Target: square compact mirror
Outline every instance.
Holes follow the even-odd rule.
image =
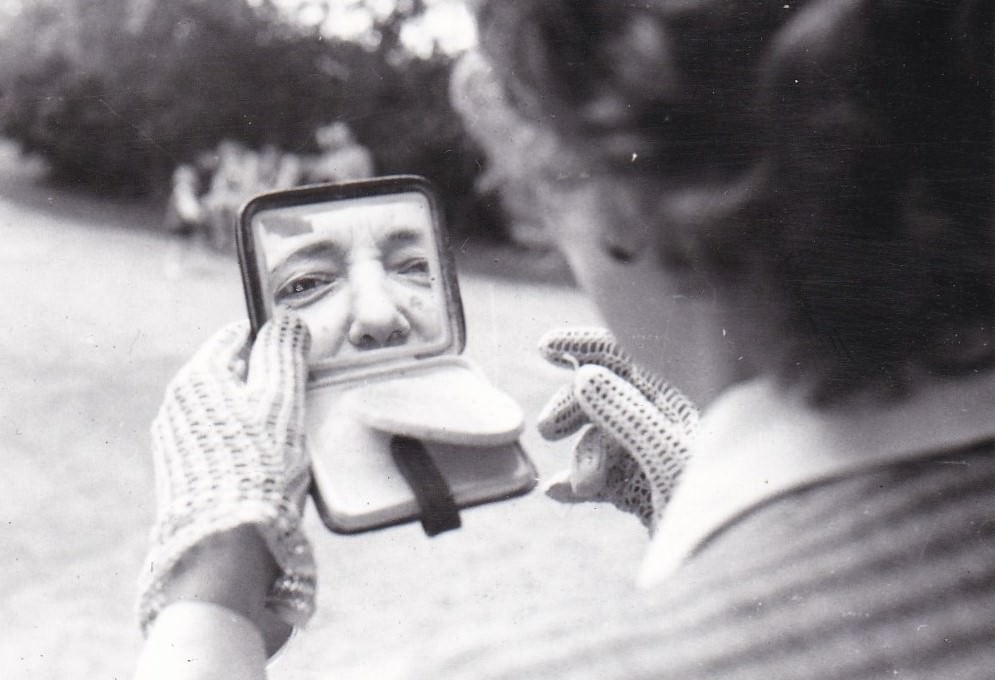
[[[253,334],[271,317],[275,309],[287,308],[300,315],[309,328],[311,339],[306,409],[306,434],[313,475],[312,497],[325,524],[335,532],[350,533],[420,520],[429,535],[459,526],[459,509],[522,495],[536,484],[536,471],[517,442],[524,422],[519,407],[505,394],[491,385],[479,369],[462,355],[465,339],[463,312],[453,259],[446,236],[440,203],[431,184],[418,176],[393,176],[355,182],[310,186],[264,194],[251,199],[241,211],[236,240]]]

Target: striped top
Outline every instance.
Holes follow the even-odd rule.
[[[538,678],[648,678],[758,680],[863,680],[873,678],[984,680],[995,678],[995,443],[986,443],[821,483],[767,500],[716,535],[665,582],[605,607],[605,602],[577,602],[522,622],[485,621],[441,637],[418,677],[455,679]]]
[[[895,404],[822,412],[760,380],[731,390],[704,413],[691,461],[664,516],[643,567],[644,591],[634,588],[618,600],[573,601],[525,620],[487,619],[439,635],[421,659],[421,678],[473,679],[528,678],[602,679],[865,680],[880,678],[966,680],[995,680],[995,416],[995,374],[936,383]]]

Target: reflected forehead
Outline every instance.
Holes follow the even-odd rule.
[[[364,199],[351,200],[329,206],[297,207],[272,211],[259,216],[266,259],[270,272],[291,262],[319,255],[345,257],[348,252],[365,244],[385,251],[409,245],[426,245],[432,231],[431,213],[427,204],[419,196],[414,198]]]
[[[428,212],[425,206],[413,200],[400,200],[396,201],[372,203],[360,202],[343,206],[315,215],[310,219],[315,235],[345,244],[359,239],[361,234],[368,234],[376,244],[385,245],[401,240],[408,241],[419,241],[428,235],[431,225]]]

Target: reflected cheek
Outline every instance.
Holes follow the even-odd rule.
[[[350,315],[349,313],[348,296],[341,291],[326,296],[312,304],[296,310],[308,327],[311,335],[311,345],[309,357],[311,361],[336,355],[345,340]]]
[[[645,368],[659,372],[667,368],[661,360],[668,347],[674,324],[683,322],[679,313],[681,296],[675,294],[673,285],[659,264],[655,252],[641,252],[633,261],[621,262],[609,256],[603,244],[599,227],[593,220],[579,217],[554,229],[559,249],[565,257],[579,285],[595,304],[605,325],[610,329],[624,349]]]
[[[391,295],[397,307],[404,316],[411,326],[413,339],[426,340],[437,337],[441,331],[442,320],[439,308],[432,290],[397,284],[394,288]]]

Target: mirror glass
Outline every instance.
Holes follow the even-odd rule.
[[[440,353],[454,343],[449,303],[451,293],[444,268],[440,229],[433,203],[423,191],[412,190],[315,200],[315,193],[300,193],[302,202],[294,203],[292,191],[267,203],[265,195],[248,216],[256,259],[257,293],[263,296],[261,308],[268,319],[275,307],[289,308],[300,314],[308,325],[312,336],[310,362],[312,370],[348,367],[404,357]]]

